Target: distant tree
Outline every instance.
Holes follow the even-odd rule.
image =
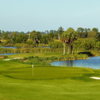
[[[1,39],[1,29],[0,31],[0,41]]]
[[[54,36],[54,34],[52,33],[50,33],[48,34],[49,38],[53,38]]]
[[[82,34],[81,32],[81,38],[86,38],[87,37],[87,33],[83,32]]]
[[[12,32],[10,36],[10,37],[13,41],[15,43],[16,42],[17,34],[16,32]]]
[[[41,42],[47,44],[48,42],[48,36],[49,35],[46,34],[42,35],[41,40]]]
[[[94,32],[98,33],[98,28],[92,28],[92,31],[96,31]]]
[[[4,35],[5,31],[2,30],[1,34],[2,32]]]
[[[5,40],[10,39],[7,32],[5,32],[4,35],[4,39],[7,39]]]
[[[100,41],[100,32],[98,32],[97,40]]]
[[[84,32],[87,34],[88,33],[88,29],[86,28],[84,28]]]
[[[84,33],[82,33],[81,37],[86,38],[89,32],[91,31],[90,28],[84,28]]]
[[[36,32],[35,30],[29,33],[32,34],[30,36],[31,38],[34,42],[38,42],[39,41],[41,37],[41,33],[40,32]]]
[[[86,50],[93,49],[97,46],[96,45],[97,40],[96,39],[92,39],[90,38],[84,41],[86,42],[82,43],[84,44],[84,47]]]
[[[64,29],[60,26],[58,29],[58,38],[60,41],[60,36],[64,31]]]
[[[55,30],[52,32],[57,33],[57,31]]]
[[[26,34],[22,31],[19,33],[24,34]]]
[[[99,41],[97,43],[96,41],[96,46],[100,51],[100,41]]]
[[[84,28],[80,27],[79,28],[78,27],[76,31],[78,36],[78,37],[82,37],[81,36],[84,31]]]
[[[88,32],[92,30],[89,28],[87,28]]]
[[[5,46],[13,46],[13,41],[11,39],[7,39],[3,44]]]
[[[84,32],[84,28],[80,27],[78,29],[77,27],[77,32],[83,33]]]
[[[58,39],[58,34],[56,33],[54,33],[54,39]]]
[[[48,34],[44,34],[43,36],[42,34],[41,41],[41,42],[47,44],[51,41],[53,41],[52,38],[50,38]]]
[[[27,35],[23,34],[20,33],[17,37],[16,40],[17,43],[25,43],[26,42],[28,38]]]
[[[93,39],[98,37],[98,33],[97,35],[96,31],[92,31],[88,32],[88,34],[87,38],[92,38]]]
[[[49,34],[50,33],[54,33],[54,30],[50,30]]]

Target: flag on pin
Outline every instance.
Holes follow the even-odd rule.
[[[33,67],[34,67],[33,63],[32,66]]]

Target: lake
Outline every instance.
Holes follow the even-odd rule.
[[[0,55],[9,55],[18,54],[20,53],[0,53]]]
[[[48,46],[37,46],[40,48],[51,48]],[[38,47],[33,47],[36,48]]]
[[[50,63],[52,66],[60,66],[64,67],[68,66],[69,67],[74,67],[72,66],[77,67],[83,67],[96,69],[100,69],[100,56],[96,57],[91,57],[88,59],[81,60],[77,60],[63,61],[58,61]]]
[[[0,48],[10,48],[15,49],[17,47],[12,47],[0,46]]]
[[[0,46],[0,48],[10,48],[15,49],[17,47],[12,47]],[[37,47],[46,48],[51,48],[48,46],[39,46]],[[34,48],[36,48],[35,46]]]

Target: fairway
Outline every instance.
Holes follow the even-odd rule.
[[[39,65],[34,65],[33,69],[32,66],[33,65],[20,63],[19,62],[9,61],[3,61],[1,58],[0,63],[0,100],[99,100],[100,96],[100,80],[96,80],[89,78],[92,76],[99,76],[100,78],[100,70],[95,70],[87,68],[68,67],[59,67]]]

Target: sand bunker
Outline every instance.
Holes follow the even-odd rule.
[[[100,80],[100,77],[89,77],[95,79]]]
[[[17,58],[12,58],[15,59],[22,59],[22,57],[15,57]]]
[[[12,59],[4,59],[4,61],[8,61]]]
[[[15,59],[23,59],[20,57],[15,57],[17,58],[8,59],[4,59],[2,60],[7,61]]]

